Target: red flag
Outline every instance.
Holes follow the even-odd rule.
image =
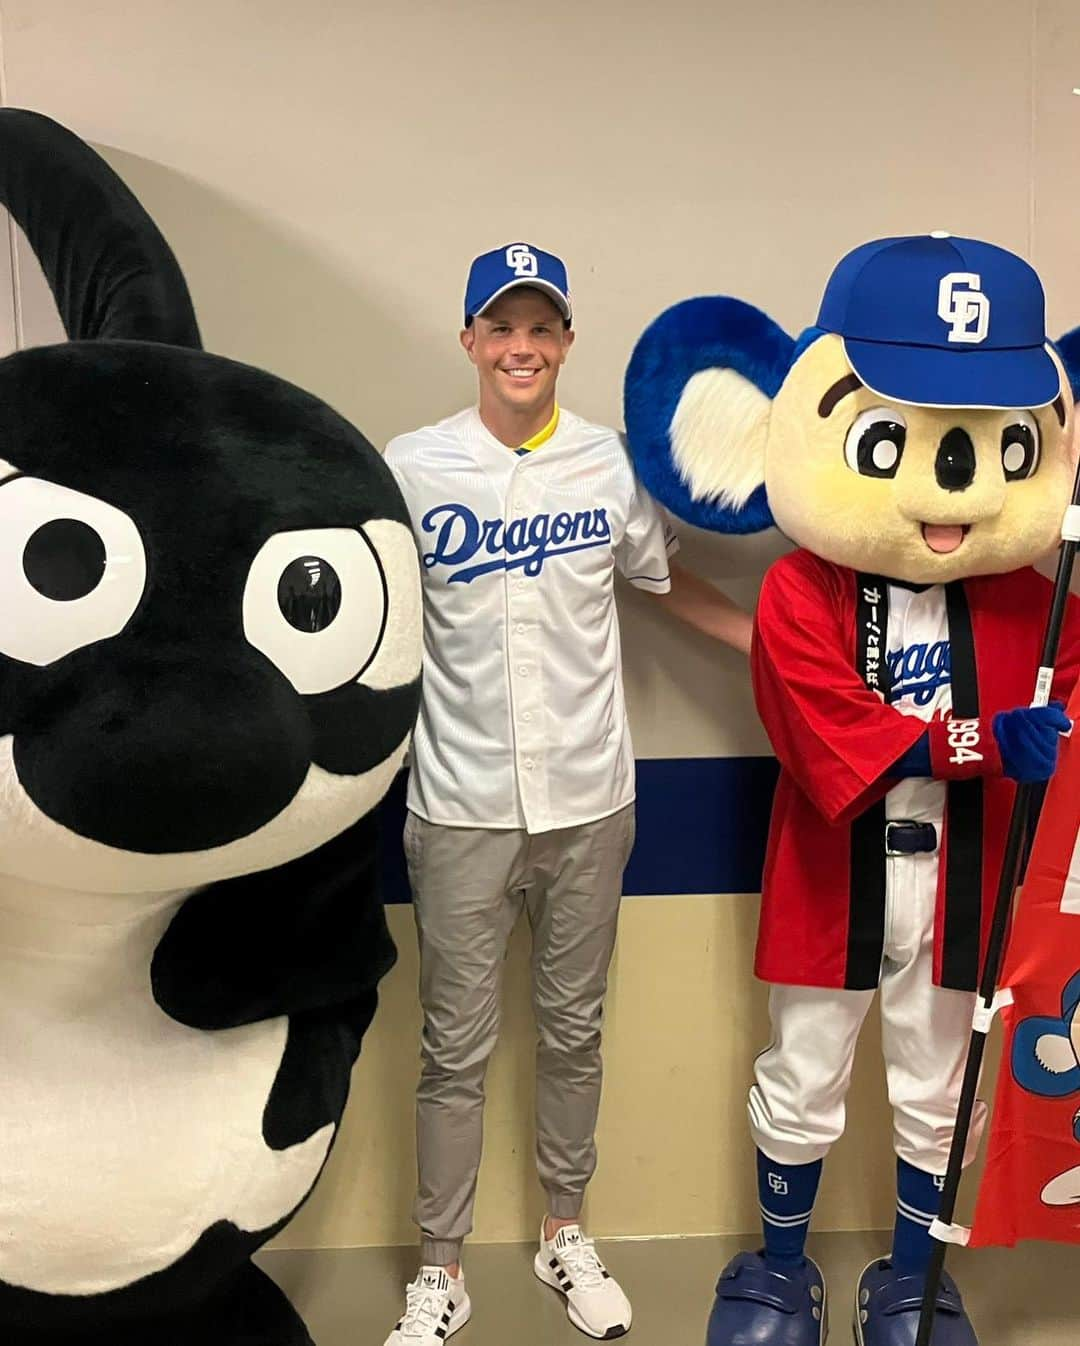
[[[1027,1238],[1080,1243],[1080,841],[1080,686],[1068,707],[1077,729],[1063,746],[1058,768],[1048,790],[1018,906],[1000,984],[1012,991],[1013,1003],[1003,1010],[1004,1048],[988,1149],[987,1165],[978,1199],[971,1245],[1010,1245]]]

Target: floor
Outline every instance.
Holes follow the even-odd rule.
[[[1080,1248],[1030,1243],[1014,1250],[950,1251],[948,1267],[957,1280],[983,1346],[1080,1346]],[[381,1346],[403,1307],[402,1287],[415,1271],[415,1253],[410,1247],[263,1254],[259,1261],[286,1289],[305,1318],[318,1346]],[[744,1243],[736,1237],[617,1241],[599,1245],[603,1258],[632,1298],[635,1316],[630,1341],[636,1346],[702,1346],[716,1271]],[[536,1281],[532,1273],[533,1246],[515,1245],[472,1245],[467,1252],[467,1278],[474,1309],[471,1322],[454,1338],[454,1346],[581,1346],[587,1341],[567,1323],[561,1297]],[[847,1345],[851,1340],[849,1305],[859,1271],[888,1244],[885,1236],[870,1232],[817,1235],[810,1248],[826,1275],[831,1303],[831,1341]]]

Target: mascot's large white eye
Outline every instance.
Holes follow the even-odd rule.
[[[876,407],[862,412],[855,420],[849,430],[845,442],[845,460],[852,470],[862,475],[879,478],[890,478],[895,476],[901,460],[906,440],[906,420],[896,408]]]
[[[1006,480],[1018,480],[1033,476],[1038,467],[1040,456],[1040,433],[1037,419],[1029,412],[1019,412],[1002,432],[1001,449],[1003,470]]]
[[[101,500],[44,480],[15,475],[0,484],[0,654],[42,667],[90,644],[115,636],[127,625],[139,602],[146,584],[146,558],[139,532],[129,516]]]
[[[346,527],[278,533],[264,544],[252,563],[242,601],[245,638],[271,660],[302,695],[324,693],[358,679],[378,650],[387,619],[387,590],[383,570],[373,546],[363,532]]]

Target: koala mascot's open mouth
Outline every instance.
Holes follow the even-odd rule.
[[[956,551],[961,545],[970,530],[970,525],[947,525],[922,523],[923,538],[930,550],[941,555],[946,555]]]

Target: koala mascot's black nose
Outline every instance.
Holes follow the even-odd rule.
[[[976,462],[974,446],[968,433],[960,427],[953,427],[941,440],[935,463],[935,473],[939,486],[948,491],[958,491],[966,489],[974,479]]]

